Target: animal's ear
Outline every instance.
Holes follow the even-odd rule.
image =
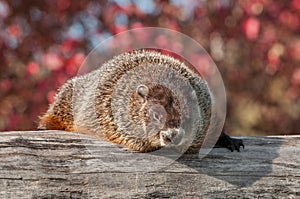
[[[139,95],[143,98],[145,99],[145,97],[146,99],[149,93],[149,89],[146,85],[142,84],[138,86],[137,87],[136,91],[138,95]]]

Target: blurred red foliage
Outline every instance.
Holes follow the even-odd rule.
[[[244,30],[246,37],[250,40],[254,40],[258,37],[260,26],[260,21],[255,18],[251,17],[251,18],[246,19],[244,23]]]
[[[75,76],[80,65],[90,51],[102,41],[112,35],[132,28],[152,26],[165,27],[182,32],[195,39],[209,52],[219,68],[224,80],[227,91],[228,105],[227,129],[234,134],[239,135],[284,134],[299,134],[300,123],[300,1],[250,0],[245,1],[239,0],[186,1],[174,0],[164,1],[158,0],[136,1],[122,1],[118,0],[104,1],[89,0],[75,1],[66,0],[38,1],[0,0],[0,64],[0,131],[7,130],[28,130],[35,129],[40,114],[46,111],[48,104],[52,102],[56,89],[71,77]],[[163,48],[166,44],[166,38],[160,37],[154,41]],[[195,55],[194,59],[199,61],[205,68],[206,58]],[[135,37],[139,40],[145,40],[147,36],[141,33]],[[173,44],[179,50],[185,50],[179,42]]]

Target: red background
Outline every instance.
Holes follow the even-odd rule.
[[[11,130],[32,130],[36,128],[36,123],[40,114],[45,112],[57,89],[69,78],[76,75],[78,68],[88,53],[100,42],[112,35],[132,28],[154,26],[169,28],[179,31],[193,38],[201,44],[210,54],[219,68],[223,78],[227,92],[228,106],[226,129],[233,135],[299,134],[300,129],[300,0],[285,1],[259,0],[240,0],[182,1],[178,0],[166,1],[153,0],[141,1],[122,1],[118,0],[106,1],[83,0],[79,1],[63,0],[47,0],[43,1],[33,0],[0,0],[0,131]]]

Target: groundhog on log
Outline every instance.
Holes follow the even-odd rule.
[[[184,152],[189,153],[197,152],[200,148],[206,135],[211,119],[211,108],[214,102],[206,81],[199,75],[192,70],[184,63],[170,56],[151,50],[135,50],[129,53],[124,53],[114,57],[105,63],[98,69],[82,76],[76,77],[66,82],[59,90],[48,110],[39,120],[38,130],[62,130],[82,133],[96,136],[100,139],[116,143],[135,151],[146,152],[154,151],[164,147],[174,147]],[[215,145],[239,151],[240,147],[244,147],[242,140],[231,138],[223,132]]]

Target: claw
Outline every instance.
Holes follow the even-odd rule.
[[[219,139],[216,144],[215,147],[223,147],[228,149],[233,152],[235,150],[239,152],[240,152],[240,147],[243,147],[243,150],[245,147],[242,140],[240,139],[231,138],[231,137],[227,135],[223,132],[222,133],[219,138]]]

